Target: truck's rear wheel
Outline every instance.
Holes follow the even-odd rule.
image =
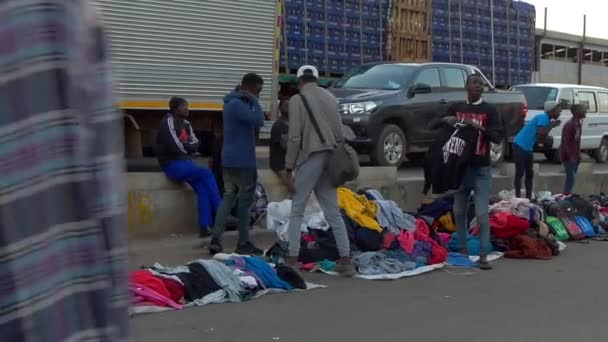
[[[597,163],[604,163],[608,162],[608,139],[604,138],[601,143],[598,149],[597,149],[593,152],[593,156]]]
[[[384,126],[379,136],[375,147],[374,147],[371,155],[373,164],[379,166],[394,166],[399,167],[403,162],[406,150],[406,142],[404,133],[397,125],[389,124]]]

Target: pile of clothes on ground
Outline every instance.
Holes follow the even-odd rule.
[[[448,251],[431,226],[432,222],[417,214],[404,212],[395,202],[384,199],[378,191],[369,188],[356,193],[346,188],[339,188],[338,193],[338,201],[342,216],[347,228],[354,262],[359,275],[370,276],[389,274],[408,274],[426,266],[443,264],[447,260]],[[325,271],[332,271],[339,256],[331,229],[324,220],[320,209],[316,210],[317,205],[313,202],[309,207],[305,216],[305,223],[302,228],[301,249],[299,259],[305,270],[317,269]],[[267,255],[277,260],[286,256],[287,246],[286,232],[290,203],[286,201],[279,203],[269,203],[266,228],[277,231],[280,241],[268,251]]]
[[[374,276],[390,274],[420,274],[415,271],[428,266],[445,264],[449,257],[458,257],[464,238],[469,255],[479,255],[482,251],[473,201],[470,202],[468,216],[471,220],[465,237],[458,236],[453,213],[453,197],[448,195],[423,203],[417,211],[409,213],[402,210],[395,202],[384,199],[378,191],[371,189],[362,190],[357,193],[342,187],[338,191],[338,202],[348,231],[354,263],[360,276]],[[491,233],[491,244],[487,253],[518,259],[550,259],[559,254],[565,247],[563,241],[587,238],[604,239],[604,228],[608,228],[608,197],[602,194],[585,198],[575,195],[566,196],[543,193],[536,202],[517,198],[506,192],[501,192],[489,205]],[[303,269],[331,272],[339,255],[331,229],[324,220],[320,209],[313,202],[307,210],[305,223],[302,227],[301,251],[299,257]],[[277,231],[280,241],[266,253],[277,262],[287,255],[286,228],[288,224],[290,203],[286,201],[279,203],[270,203],[267,218],[267,228]]]
[[[258,257],[217,254],[212,261],[202,259],[193,261],[185,265],[174,267],[165,267],[159,264],[131,272],[129,278],[129,288],[132,300],[132,313],[155,312],[176,309],[178,310],[188,306],[200,306],[213,303],[236,302],[242,302],[272,292],[292,291],[298,289],[304,290],[317,286],[306,283],[295,270],[283,265],[275,266]]]

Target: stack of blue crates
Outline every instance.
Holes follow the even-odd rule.
[[[494,75],[497,86],[510,86],[529,82],[531,77],[535,36],[535,6],[522,1],[508,0],[433,0],[432,21],[432,52],[434,61],[461,63],[478,66],[490,79]],[[492,38],[494,42],[494,60],[492,60]],[[494,19],[492,33],[492,1]]]
[[[281,57],[280,62],[283,69],[292,71],[305,64],[310,64],[316,66],[322,74],[343,74],[353,67],[366,63],[385,60],[386,54],[388,18],[390,0],[285,0],[285,16],[282,27],[284,40],[281,44]]]

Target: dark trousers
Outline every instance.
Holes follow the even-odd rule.
[[[521,180],[525,175],[525,185],[526,197],[530,200],[532,196],[534,171],[533,167],[534,163],[534,157],[533,152],[526,151],[524,150],[516,144],[514,144],[513,147],[515,165],[516,169],[514,181],[514,186],[517,198],[521,198]]]
[[[575,177],[578,170],[579,165],[579,161],[574,161],[572,162],[564,162],[563,166],[566,173],[566,179],[564,187],[564,194],[568,194],[572,193],[574,187],[575,181]]]
[[[213,239],[220,243],[225,229],[227,220],[230,213],[238,201],[237,213],[239,236],[239,244],[243,244],[249,241],[250,209],[254,201],[255,191],[257,180],[257,169],[251,169],[223,168],[224,194],[216,216]]]

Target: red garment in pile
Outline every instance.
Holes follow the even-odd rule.
[[[541,259],[548,260],[552,258],[552,251],[551,249],[544,240],[535,238],[528,235],[523,234],[515,237],[511,240],[508,251],[505,253],[505,257],[519,259]]]
[[[171,294],[162,280],[154,276],[150,271],[144,270],[132,271],[129,277],[129,281],[132,283],[143,285],[148,288],[153,290],[159,294],[167,298],[172,298]]]
[[[172,279],[162,277],[158,277],[164,284],[169,292],[170,292],[170,297],[173,301],[178,302],[180,302],[185,296],[185,289],[183,285],[177,281]]]
[[[500,212],[492,215],[491,214],[490,221],[491,230],[495,237],[502,239],[509,239],[526,232],[526,231],[530,229],[530,224],[528,220],[522,218],[512,214],[508,212]]]
[[[430,228],[428,224],[422,219],[416,219],[416,229],[414,232],[414,236],[415,240],[420,241],[425,241],[431,243],[432,247],[432,254],[430,260],[427,261],[429,265],[439,264],[447,261],[448,251],[436,241],[430,237]]]

